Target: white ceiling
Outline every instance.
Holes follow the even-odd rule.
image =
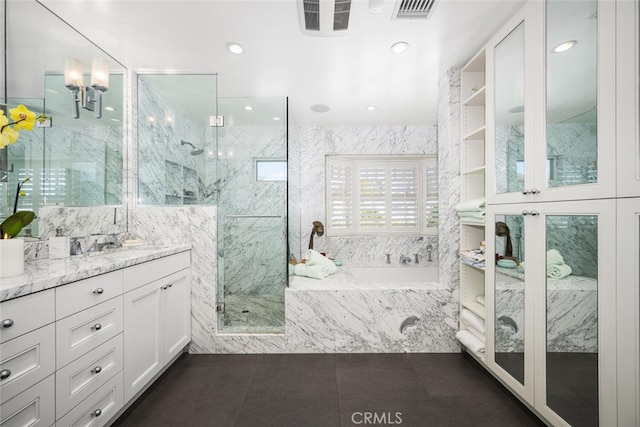
[[[411,125],[436,123],[438,76],[448,68],[464,64],[523,2],[519,0],[438,0],[429,19],[397,20],[391,18],[397,0],[384,0],[381,14],[369,14],[369,0],[353,0],[348,34],[334,37],[315,37],[302,34],[298,14],[298,0],[197,0],[193,1],[155,0],[40,0],[40,2],[128,68],[135,70],[210,72],[218,74],[218,97],[239,98],[288,96],[290,113],[294,123],[313,125]],[[401,40],[411,44],[405,53],[398,55],[390,52],[390,45]],[[231,55],[224,46],[231,41],[241,43],[246,51],[241,55]],[[309,108],[315,104],[325,104],[330,107],[330,112],[316,113]],[[366,111],[368,105],[376,105],[376,111]]]

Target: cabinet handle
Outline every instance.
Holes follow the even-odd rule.
[[[104,290],[103,288],[98,288],[92,291],[95,294],[103,294]]]
[[[93,330],[98,331],[102,328],[102,325],[98,323],[94,325],[90,328]]]
[[[11,319],[6,319],[2,321],[2,327],[6,329],[7,329],[13,326],[14,325],[14,321]]]
[[[7,369],[3,369],[5,370],[0,371],[0,380],[3,380],[9,378],[11,374],[11,371]]]
[[[95,409],[95,410],[91,412],[91,416],[95,417],[99,417],[102,413],[102,410],[100,409]]]
[[[92,373],[97,374],[101,372],[102,370],[101,366],[97,366],[91,370]]]

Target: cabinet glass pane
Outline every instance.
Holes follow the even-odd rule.
[[[495,47],[495,154],[496,176],[496,194],[521,191],[524,185],[524,43],[524,23],[521,23],[504,39]]]
[[[495,282],[495,362],[519,382],[524,385],[524,321],[525,317],[524,268],[524,238],[523,217],[519,215],[507,215],[505,216],[496,216],[496,251],[501,257],[496,267]]]
[[[547,0],[546,17],[546,65],[546,115],[547,163],[546,178],[548,187],[558,187],[594,183],[598,182],[597,145],[597,0],[581,0],[575,1]]]
[[[594,426],[598,425],[598,288],[598,217],[587,215],[568,215],[564,216],[546,216],[546,390],[547,406],[573,426]]]

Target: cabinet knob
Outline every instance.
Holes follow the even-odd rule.
[[[96,288],[98,289],[94,289],[93,292],[95,294],[103,294],[104,290],[103,288]]]
[[[527,195],[530,194],[530,191],[525,189],[523,189],[522,192],[523,195]]]
[[[532,188],[530,191],[531,194],[539,194],[540,192],[541,191],[535,188]]]
[[[537,211],[533,210],[530,214],[533,216],[537,216],[541,214]]]
[[[11,319],[4,319],[2,322],[2,328],[8,329],[14,325],[14,321]]]
[[[530,214],[530,212],[526,210],[523,210],[522,213],[523,216],[526,216]]]
[[[97,366],[91,370],[92,373],[97,374],[101,372],[102,370],[101,366]]]
[[[167,289],[167,287],[165,284],[163,287],[162,285],[160,289],[165,290]]]
[[[93,330],[98,331],[102,328],[102,325],[98,323],[94,325],[90,328]]]
[[[102,413],[102,410],[100,409],[95,409],[95,410],[91,412],[91,416],[95,417],[99,417]]]
[[[0,371],[0,380],[3,380],[9,378],[11,374],[11,371],[7,369],[3,369],[5,370]]]

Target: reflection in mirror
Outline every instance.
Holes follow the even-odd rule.
[[[214,125],[217,112],[216,75],[208,74],[140,74],[137,81],[138,109],[138,203],[142,205],[162,205],[215,204],[220,183],[216,179],[216,158],[220,155],[216,146],[217,129]]]
[[[124,139],[122,119],[125,115],[123,100],[123,78],[124,66],[110,56],[35,0],[6,1],[5,27],[6,31],[6,73],[2,82],[9,107],[22,103],[38,115],[42,113],[53,116],[52,127],[36,128],[31,132],[22,132],[18,142],[1,151],[6,156],[7,182],[1,182],[0,218],[8,216],[8,206],[12,206],[15,199],[12,190],[22,176],[30,175],[31,181],[24,188],[27,195],[19,200],[20,209],[34,210],[40,216],[31,225],[31,234],[47,238],[39,224],[43,218],[39,211],[42,206],[80,206],[121,205],[123,201],[123,155]],[[89,72],[94,58],[106,59],[111,78],[104,100],[104,106],[114,105],[116,116],[109,116],[105,108],[102,120],[97,120],[93,112],[81,109],[80,119],[71,119],[72,94],[59,79],[67,56],[78,58],[84,66],[84,73]],[[126,231],[126,222],[114,225],[112,213],[108,224],[98,224],[84,212],[83,219],[94,223],[96,229],[108,229],[112,232]],[[48,229],[55,229],[58,221],[65,221],[66,213],[56,209],[56,218],[47,218]],[[83,81],[89,86],[91,78],[86,74]],[[67,233],[74,234],[74,229],[66,227]]]
[[[524,23],[520,23],[509,35],[496,46],[495,51],[495,151],[496,177],[496,193],[503,193],[521,191],[524,187],[524,174],[525,168],[524,159],[524,107],[525,103],[524,88]]]
[[[500,257],[496,266],[495,285],[495,362],[520,383],[524,385],[524,360],[525,300],[524,241],[523,217],[519,215],[498,215],[496,225],[495,248]]]
[[[589,215],[568,215],[564,216],[546,216],[546,272],[546,397],[548,406],[571,425],[598,426],[598,226],[598,217]]]
[[[597,154],[597,0],[568,1],[564,0],[547,0],[546,24],[547,40],[546,44],[547,118],[547,157],[557,159],[556,175],[547,177],[548,187],[556,187],[594,183],[598,182]]]

